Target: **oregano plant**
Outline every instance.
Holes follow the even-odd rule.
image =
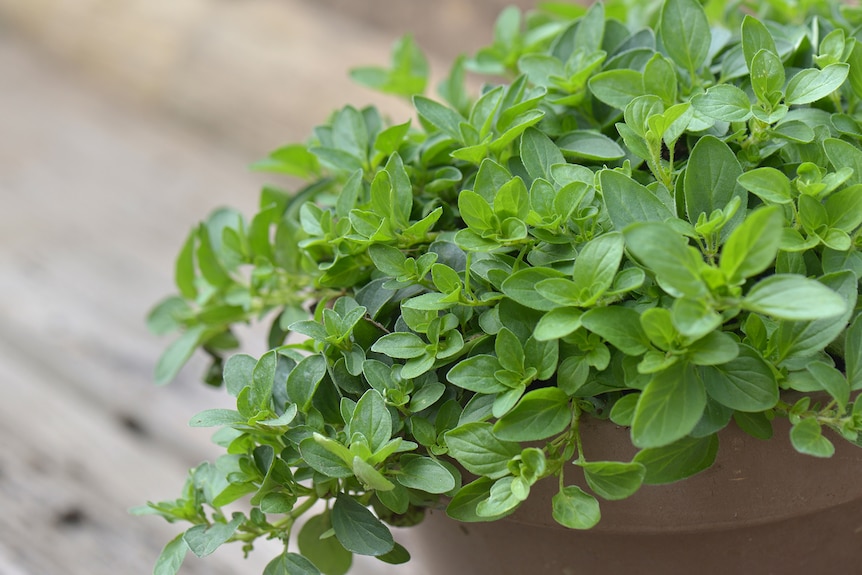
[[[516,511],[538,480],[559,483],[551,512],[568,529],[589,529],[600,521],[600,500],[623,500],[647,485],[679,481],[711,466],[720,447],[718,433],[732,422],[755,437],[769,439],[774,418],[789,418],[791,444],[802,454],[829,458],[838,439],[862,446],[862,324],[858,310],[862,200],[862,9],[836,2],[611,1],[587,7],[551,2],[526,15],[511,7],[498,17],[492,45],[457,61],[435,95],[425,95],[429,65],[410,36],[396,44],[391,67],[356,69],[354,80],[413,102],[416,116],[388,121],[374,108],[340,108],[303,143],[279,148],[254,168],[305,180],[293,191],[265,187],[255,215],[220,208],[192,230],[176,261],[177,294],[155,306],[148,323],[155,333],[180,332],[156,366],[158,383],[167,383],[198,348],[213,360],[205,379],[235,398],[236,409],[211,409],[194,416],[191,426],[217,428],[214,439],[226,454],[192,469],[179,498],[138,509],[189,526],[165,547],[154,573],[174,575],[189,551],[202,558],[224,543],[239,542],[247,553],[259,538],[283,540],[285,550],[268,565],[264,574],[345,574],[355,553],[398,564],[410,558],[387,527],[416,525],[431,506],[462,522],[498,520]],[[594,461],[582,448],[582,423],[589,418],[628,428],[636,454],[630,461]],[[237,352],[236,324],[268,322],[268,351],[259,358]],[[486,74],[487,82],[477,94],[467,89],[466,74]],[[581,474],[589,490],[571,482]]]

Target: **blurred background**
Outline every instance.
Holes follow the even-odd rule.
[[[190,429],[185,423],[200,410],[226,404],[222,393],[198,383],[205,363],[195,359],[171,386],[156,388],[151,371],[167,341],[148,334],[143,322],[150,305],[171,292],[173,260],[188,230],[211,210],[226,203],[250,213],[266,177],[250,173],[246,167],[280,145],[301,140],[333,110],[345,104],[377,104],[397,122],[410,113],[403,103],[351,84],[346,72],[359,65],[388,65],[390,47],[403,33],[413,33],[429,60],[434,78],[441,79],[456,54],[471,53],[491,40],[494,18],[504,5],[533,6],[531,0],[0,0],[0,439],[0,575],[122,575],[149,572],[163,545],[183,528],[157,518],[128,516],[129,507],[178,496],[188,468],[218,453],[209,441],[210,430]],[[181,574],[258,573],[279,549],[263,549],[244,562],[239,548],[228,546],[205,561],[188,556]],[[423,573],[421,564],[390,570],[374,560],[358,562],[354,573]]]

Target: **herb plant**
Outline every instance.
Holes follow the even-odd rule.
[[[225,542],[240,541],[248,552],[259,537],[283,539],[286,551],[267,566],[265,574],[344,574],[355,552],[401,563],[409,557],[385,525],[415,525],[429,506],[442,506],[457,521],[493,521],[513,513],[539,479],[559,482],[552,516],[565,527],[587,530],[601,519],[598,499],[624,499],[646,484],[674,482],[710,467],[719,447],[718,432],[732,421],[756,438],[770,438],[774,417],[790,418],[792,446],[804,454],[828,458],[835,448],[823,429],[862,446],[862,401],[852,398],[862,387],[862,325],[857,309],[862,213],[862,47],[859,42],[862,9],[819,0],[754,4],[667,0],[661,4],[619,1],[589,7],[550,3],[528,16],[508,8],[496,22],[493,45],[455,63],[436,100],[425,96],[427,62],[409,36],[395,46],[392,67],[354,70],[356,81],[412,100],[418,117],[399,123],[386,122],[375,108],[343,107],[302,144],[280,148],[255,168],[302,178],[308,183],[293,194],[265,187],[258,212],[248,220],[232,209],[219,209],[191,232],[176,261],[177,294],[153,310],[149,323],[156,332],[182,331],[157,364],[158,382],[169,382],[197,347],[213,357],[206,379],[236,398],[236,410],[210,409],[192,418],[191,426],[220,428],[213,439],[227,454],[192,470],[181,497],[140,510],[192,525],[164,548],[155,573],[175,574],[188,550],[203,557]],[[580,422],[597,417],[628,428],[637,453],[631,461],[593,461],[581,447]],[[270,350],[259,358],[237,353],[233,325],[268,320]],[[489,81],[476,97],[465,88],[466,71],[488,75]],[[225,506],[247,497],[250,511],[225,511]],[[582,473],[591,492],[569,483]]]

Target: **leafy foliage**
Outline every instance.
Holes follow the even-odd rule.
[[[537,481],[553,477],[561,487],[552,504],[553,518],[569,528],[588,529],[601,519],[598,499],[626,499],[643,485],[677,481],[710,467],[719,448],[717,433],[732,421],[756,437],[769,438],[773,417],[789,417],[791,443],[801,453],[827,458],[835,450],[829,433],[862,445],[862,326],[857,309],[862,217],[862,51],[857,44],[862,11],[824,1],[763,3],[742,18],[735,3],[668,0],[658,4],[617,1],[582,8],[554,3],[526,16],[511,7],[497,21],[492,45],[456,62],[437,99],[425,96],[427,61],[409,36],[395,45],[391,68],[362,68],[352,74],[361,83],[413,100],[417,118],[389,126],[374,108],[339,110],[304,143],[282,147],[255,168],[308,180],[296,193],[264,188],[258,213],[249,219],[230,209],[218,210],[191,231],[176,261],[177,294],[157,305],[148,321],[154,332],[182,332],[157,364],[157,381],[169,382],[198,347],[214,359],[205,379],[235,397],[236,409],[209,409],[192,418],[193,425],[219,427],[215,440],[227,453],[192,470],[181,498],[140,509],[192,525],[165,547],[154,572],[175,574],[188,550],[203,557],[225,542],[241,541],[247,552],[259,536],[282,539],[286,549],[265,572],[345,574],[355,552],[401,563],[409,557],[387,527],[415,524],[429,505],[448,504],[448,514],[461,521],[489,521],[514,513]],[[629,429],[638,452],[632,461],[590,461],[580,447],[583,418],[607,418]],[[238,353],[234,325],[270,321],[269,352],[258,358]],[[467,93],[466,71],[494,76],[477,96]],[[227,514],[222,507],[247,498],[250,511]],[[592,494],[566,480],[581,472]],[[288,543],[293,528],[299,528],[298,550]]]

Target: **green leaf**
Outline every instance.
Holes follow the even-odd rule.
[[[741,206],[729,223],[722,230],[725,236],[744,219],[747,200],[747,196],[737,180],[742,174],[742,168],[734,153],[727,144],[712,136],[704,136],[698,140],[691,152],[685,173],[684,188],[686,211],[689,221],[694,224],[702,212],[708,217],[716,210],[724,209],[735,196],[741,199]]]
[[[478,514],[477,509],[479,505],[490,497],[490,492],[491,488],[494,484],[493,480],[486,477],[480,477],[480,478],[462,487],[451,500],[446,509],[446,512],[448,516],[459,521],[468,523],[492,521],[503,517],[509,514],[512,510],[497,516],[483,516]]]
[[[667,225],[653,222],[629,226],[624,232],[627,248],[640,261],[657,275],[661,286],[673,295],[682,295],[697,299],[708,291],[700,273],[700,268],[704,265],[701,256],[689,246],[686,238]]]
[[[745,61],[750,71],[754,57],[760,50],[766,50],[778,56],[778,53],[775,42],[771,34],[765,25],[757,19],[747,14],[743,19],[741,30],[741,43]]]
[[[296,404],[301,411],[306,412],[308,409],[320,383],[326,374],[327,367],[326,360],[322,355],[316,354],[303,358],[290,373],[287,378],[286,387],[288,396],[292,402]]]
[[[586,480],[590,488],[601,497],[608,500],[622,500],[632,495],[641,487],[646,471],[644,466],[639,463],[628,463],[608,461],[600,462],[586,462],[578,464],[583,468]]]
[[[188,236],[175,262],[174,281],[181,295],[186,299],[193,300],[197,297],[198,292],[195,283],[195,276],[194,258],[197,233],[195,229]]]
[[[552,498],[552,516],[560,524],[569,528],[583,530],[590,529],[598,523],[601,517],[599,505],[597,500],[577,486],[565,486]]]
[[[862,224],[862,185],[857,184],[830,194],[826,200],[825,205],[830,227],[851,233]]]
[[[363,555],[378,556],[390,552],[394,547],[394,541],[390,531],[371,511],[352,497],[343,493],[339,493],[333,506],[331,518],[332,525],[339,542],[350,552]]]
[[[428,344],[422,340],[419,336],[408,332],[395,332],[386,335],[377,340],[372,346],[371,350],[375,352],[382,353],[392,358],[405,359],[409,359],[422,356],[425,352]]]
[[[771,343],[775,346],[777,359],[781,362],[789,358],[810,356],[822,350],[837,337],[841,334],[856,305],[858,288],[856,276],[850,270],[826,275],[821,278],[820,282],[840,295],[846,301],[846,311],[838,317],[826,317],[809,321],[791,321],[783,320],[779,322],[778,328],[771,337]]]
[[[410,555],[406,548],[397,542],[395,542],[393,549],[389,552],[376,557],[378,560],[389,564],[397,565],[404,564],[410,561]]]
[[[646,470],[644,484],[663,484],[670,483],[684,479],[710,467],[715,460],[719,445],[718,437],[713,434],[701,438],[685,437],[669,445],[641,450],[634,457],[633,462],[642,464]]]
[[[374,148],[385,156],[389,156],[398,151],[410,129],[411,121],[409,120],[401,124],[390,126],[379,133],[375,139]]]
[[[640,323],[640,315],[634,309],[618,306],[609,306],[589,310],[581,316],[581,322],[584,327],[597,334],[627,355],[638,356],[646,352],[649,348],[649,340]]]
[[[499,439],[493,432],[491,423],[471,422],[460,426],[445,433],[444,437],[450,453],[468,472],[489,477],[493,479],[501,477],[509,473],[507,465],[510,460],[521,452],[520,446],[516,443]]]
[[[708,366],[724,364],[733,360],[739,355],[739,347],[736,339],[729,334],[721,331],[713,331],[688,346],[688,361],[694,365],[703,366]]]
[[[612,285],[623,255],[624,243],[622,234],[615,232],[610,232],[589,241],[582,248],[575,261],[573,272],[573,280],[578,294],[590,294],[586,297],[581,296],[582,306],[589,306],[594,304]]]
[[[275,351],[270,351],[263,355],[257,363],[252,374],[252,384],[249,398],[253,405],[257,406],[263,409],[270,406],[278,361],[278,357]]]
[[[257,362],[255,358],[246,354],[235,354],[229,358],[225,363],[223,371],[223,377],[228,393],[235,398],[244,388],[250,386],[252,382],[252,375]]]
[[[606,208],[616,230],[622,230],[631,224],[639,222],[663,222],[674,217],[668,208],[650,191],[624,174],[609,170],[603,170],[600,174],[602,194]]]
[[[267,564],[262,575],[320,575],[321,572],[307,559],[301,555],[294,553],[285,552]]]
[[[566,157],[594,161],[610,161],[623,158],[625,154],[624,150],[614,141],[600,133],[586,130],[578,130],[566,134],[557,140],[557,145]]]
[[[328,477],[339,478],[346,478],[354,475],[353,469],[345,460],[352,461],[352,456],[347,448],[331,439],[325,437],[318,434],[313,437],[308,437],[300,442],[300,451],[302,458],[311,468]],[[341,456],[333,452],[335,451],[341,452]]]
[[[524,370],[524,362],[525,356],[523,347],[520,341],[510,329],[506,328],[502,328],[498,333],[495,340],[495,353],[502,368],[517,373],[522,373]]]
[[[838,316],[846,310],[847,304],[841,296],[818,281],[791,274],[776,274],[758,282],[741,301],[741,305],[745,309],[780,319],[797,320],[814,320]]]
[[[446,378],[450,383],[468,390],[484,394],[491,394],[506,391],[507,388],[494,377],[494,373],[502,368],[496,357],[482,354],[465,359],[454,366],[447,374]]]
[[[357,83],[382,92],[407,97],[424,93],[428,78],[428,63],[424,55],[411,35],[405,35],[394,44],[391,53],[391,68],[387,69],[376,67],[363,67],[350,70],[350,77]]]
[[[853,391],[862,389],[862,320],[862,316],[858,316],[852,323],[845,333],[845,369],[848,381]]]
[[[711,118],[728,122],[740,122],[747,121],[751,116],[751,103],[745,92],[732,84],[719,84],[709,89],[703,94],[696,96],[692,99],[692,104],[697,111]]]
[[[849,168],[853,169],[853,174],[846,182],[848,186],[858,184],[862,184],[862,151],[852,144],[842,140],[832,138],[828,138],[823,141],[823,146],[827,156],[832,165],[838,170],[845,168]]]
[[[528,173],[532,179],[542,178],[551,181],[550,169],[552,165],[566,163],[561,151],[547,135],[535,128],[530,127],[522,134],[520,148],[521,159]]]
[[[739,176],[737,181],[740,185],[766,202],[778,204],[788,204],[792,202],[791,185],[789,178],[777,169],[770,167],[761,167],[746,172]]]
[[[425,97],[416,95],[413,99],[414,105],[419,115],[429,123],[457,141],[461,142],[460,124],[466,121],[458,112],[440,103]]]
[[[549,268],[534,268],[530,267],[521,270],[511,275],[502,283],[501,288],[504,294],[516,302],[532,309],[543,311],[548,311],[558,306],[551,301],[539,294],[535,289],[535,285],[544,279],[563,277],[562,273]]]
[[[692,77],[705,61],[709,52],[711,37],[709,22],[701,4],[696,0],[666,0],[662,8],[658,30],[663,44],[669,56],[682,68],[689,72]]]
[[[819,423],[814,419],[806,418],[793,425],[790,432],[790,437],[793,447],[800,453],[816,457],[827,458],[832,456],[835,450],[834,446],[827,438],[822,435],[822,429]]]
[[[196,414],[189,422],[190,427],[218,427],[240,423],[245,424],[248,420],[235,410],[223,409],[209,409]]]
[[[787,86],[785,100],[788,105],[797,105],[811,103],[821,99],[838,90],[847,78],[849,71],[849,65],[842,63],[828,65],[821,70],[815,69],[806,69],[799,72],[789,81]]]
[[[184,539],[183,534],[179,534],[166,545],[161,552],[157,560],[153,570],[153,575],[176,575],[181,567],[189,548]]]
[[[410,459],[401,468],[396,478],[399,483],[408,488],[417,489],[431,493],[447,493],[456,487],[456,481],[449,470],[439,462],[428,457],[415,457]]]
[[[827,391],[837,403],[840,410],[844,411],[850,400],[851,389],[847,378],[837,369],[828,364],[821,361],[813,361],[806,366],[806,369],[817,382],[823,390]]]
[[[706,403],[706,392],[703,384],[696,376],[691,367],[678,363],[665,370],[654,375],[642,393],[638,402],[631,430],[632,441],[635,446],[643,448],[650,448],[666,446],[684,437],[691,432],[702,416]]]
[[[778,252],[783,230],[784,219],[782,211],[776,206],[756,210],[749,214],[745,221],[730,234],[721,252],[720,267],[731,284],[737,284],[766,270],[773,262]]]
[[[590,90],[598,100],[614,108],[624,110],[632,100],[644,94],[643,81],[643,74],[639,71],[627,69],[603,71],[593,76],[588,83]]]
[[[156,384],[161,385],[168,383],[173,380],[181,369],[204,339],[206,327],[201,324],[188,329],[163,352],[158,361],[155,370],[155,378]]]
[[[755,412],[764,411],[775,406],[779,398],[778,384],[771,368],[755,349],[739,344],[739,356],[723,365],[699,367],[698,373],[709,396],[718,402],[732,409],[743,412]]]
[[[581,321],[582,311],[573,307],[561,307],[549,311],[543,316],[536,326],[534,333],[535,339],[539,341],[548,341],[561,338],[566,336],[578,329],[581,325]]]
[[[770,109],[779,100],[783,90],[785,79],[785,71],[784,66],[779,57],[769,50],[761,49],[755,55],[750,65],[751,73],[751,82],[753,90],[759,102]]]
[[[183,539],[193,553],[199,557],[204,557],[211,554],[234,534],[241,523],[245,520],[245,516],[241,513],[235,511],[230,522],[216,522],[211,525],[196,525],[188,529],[183,536]]]
[[[326,510],[321,514],[308,518],[302,526],[298,534],[297,543],[302,555],[309,560],[325,575],[343,575],[347,573],[352,563],[352,554],[341,545],[336,537],[326,536],[332,527],[330,511]]]
[[[523,396],[516,406],[494,424],[493,434],[503,441],[534,441],[544,439],[560,433],[566,429],[571,422],[572,416],[568,395],[560,389],[555,387],[548,387],[530,391]]]
[[[375,389],[369,389],[362,396],[357,403],[350,421],[349,427],[351,435],[358,433],[368,441],[368,445],[372,452],[375,452],[388,442],[392,436],[393,424],[391,415],[385,403],[383,396]]]

